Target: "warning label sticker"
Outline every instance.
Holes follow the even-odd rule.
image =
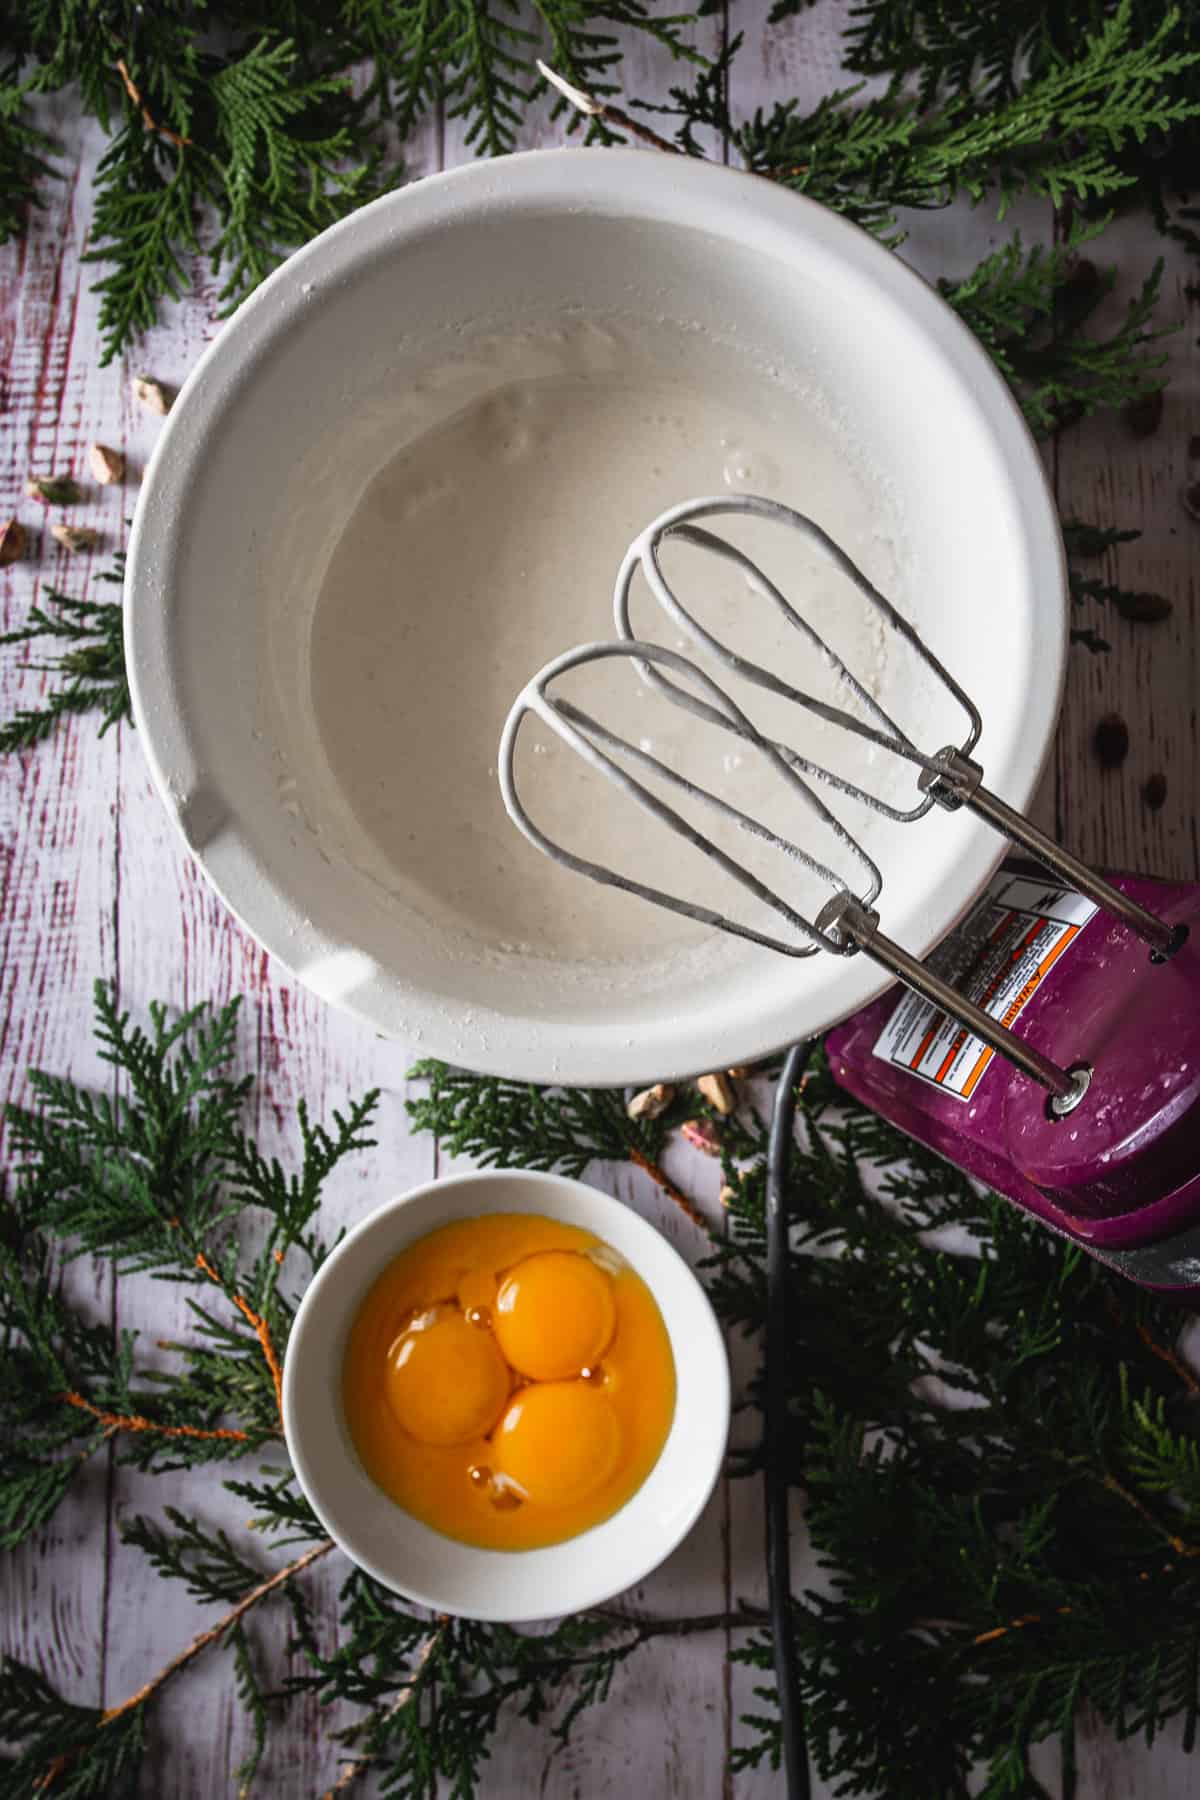
[[[970,918],[944,949],[966,948],[965,963],[952,971],[955,986],[993,1017],[1010,1027],[1035,993],[1043,980],[1098,909],[1082,895],[1035,879],[1000,873]],[[874,1046],[875,1055],[964,1102],[970,1099],[995,1053],[944,1011],[911,992],[904,993]]]

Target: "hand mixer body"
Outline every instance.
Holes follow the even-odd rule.
[[[1063,1067],[1092,1070],[1088,1091],[1067,1116],[1053,1117],[1045,1093],[930,1005],[897,988],[835,1029],[826,1041],[833,1075],[855,1097],[1038,1219],[1143,1285],[1164,1290],[1200,1289],[1200,887],[1118,875],[1113,884],[1172,924],[1191,924],[1190,937],[1168,961],[1153,965],[1146,945],[1126,927],[1024,862],[1008,862],[970,917],[938,953],[973,997]]]

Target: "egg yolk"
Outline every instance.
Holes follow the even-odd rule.
[[[571,1505],[588,1497],[610,1479],[621,1451],[621,1433],[613,1406],[601,1387],[580,1380],[537,1383],[519,1391],[508,1406],[494,1439],[495,1468],[530,1501],[542,1505]]]
[[[491,1333],[468,1321],[461,1313],[447,1309],[422,1316],[398,1336],[389,1353],[386,1380],[386,1400],[398,1424],[413,1438],[426,1445],[458,1445],[489,1433],[501,1414],[510,1391],[509,1371]]]
[[[586,1255],[564,1251],[547,1251],[528,1257],[507,1274],[496,1297],[494,1329],[502,1353],[512,1367],[535,1381],[559,1381],[578,1375],[598,1361],[614,1335],[616,1311],[611,1277]]]

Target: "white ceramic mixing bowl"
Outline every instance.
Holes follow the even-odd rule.
[[[363,1219],[328,1258],[305,1294],[290,1336],[284,1371],[283,1408],[289,1454],[304,1491],[326,1528],[348,1555],[385,1585],[436,1610],[510,1623],[577,1612],[636,1584],[673,1551],[698,1518],[719,1476],[728,1433],[731,1385],[725,1348],[712,1307],[694,1275],[661,1234],[624,1204],[578,1181],[550,1174],[494,1170],[441,1179],[386,1203]],[[660,1309],[674,1351],[677,1385],[676,1410],[662,1453],[646,1481],[614,1516],[576,1538],[544,1549],[508,1552],[476,1548],[445,1537],[403,1511],[366,1475],[347,1432],[340,1401],[342,1361],[349,1329],[371,1285],[390,1261],[413,1241],[453,1219],[497,1212],[538,1212],[593,1233],[621,1254],[648,1285]]]
[[[535,152],[430,178],[369,206],[295,255],[248,300],[197,365],[171,413],[142,490],[130,547],[126,595],[128,661],[139,733],[164,799],[207,876],[247,928],[310,987],[386,1033],[477,1069],[542,1080],[613,1084],[750,1061],[844,1016],[883,989],[885,975],[865,957],[788,962],[752,947],[736,953],[705,981],[613,983],[611,972],[474,952],[433,916],[383,910],[356,871],[330,855],[283,796],[264,692],[282,694],[284,716],[299,718],[309,703],[311,621],[323,570],[367,482],[396,449],[397,404],[451,337],[573,310],[574,316],[641,315],[735,337],[771,363],[816,371],[844,433],[885,476],[908,542],[905,605],[984,713],[983,757],[990,786],[1019,807],[1031,797],[1051,737],[1065,664],[1066,606],[1060,535],[1037,453],[1012,398],[985,353],[930,287],[860,230],[766,181],[696,161],[622,149]],[[964,912],[1002,854],[1000,840],[970,814],[936,812],[915,827],[883,826],[870,843],[884,870],[883,929],[923,955]],[[398,708],[394,764],[381,778],[412,782],[438,745],[408,742]],[[413,594],[412,605],[440,605],[455,630],[453,595]],[[607,596],[597,595],[597,636],[607,635]]]

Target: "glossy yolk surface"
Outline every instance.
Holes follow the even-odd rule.
[[[585,1499],[609,1479],[621,1453],[620,1429],[613,1406],[599,1384],[584,1380],[532,1383],[518,1392],[506,1410],[494,1439],[494,1467],[529,1502],[566,1506]]]
[[[500,1349],[511,1367],[527,1377],[541,1381],[565,1380],[598,1363],[611,1340],[617,1321],[612,1276],[585,1255],[576,1252],[552,1251],[536,1254],[520,1262],[500,1283],[495,1308],[495,1330]]]
[[[675,1403],[675,1369],[669,1339],[655,1300],[637,1275],[592,1235],[534,1214],[498,1214],[453,1222],[413,1244],[381,1272],[351,1327],[343,1367],[343,1397],[348,1427],[364,1466],[375,1482],[406,1510],[450,1536],[487,1547],[521,1549],[563,1541],[600,1522],[625,1502],[653,1469],[669,1431]]]
[[[385,1385],[386,1399],[399,1426],[418,1442],[436,1445],[454,1445],[469,1442],[490,1432],[500,1417],[511,1390],[510,1373],[491,1333],[473,1324],[456,1309],[440,1308],[421,1316],[396,1339],[388,1358]]]

